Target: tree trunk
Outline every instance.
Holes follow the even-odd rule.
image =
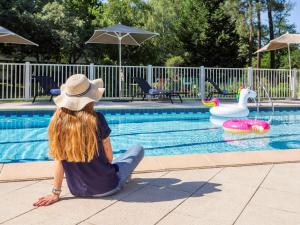
[[[257,22],[257,40],[258,44],[257,49],[260,49],[261,47],[261,4],[260,0],[256,0],[256,6]],[[260,53],[257,53],[257,68],[260,68],[261,66],[261,60]]]
[[[249,37],[248,42],[249,46],[248,57],[248,66],[252,66],[252,62],[253,46],[253,29],[254,31],[253,24],[253,7],[252,0],[248,0],[249,14]]]
[[[274,30],[273,25],[272,10],[273,6],[272,8],[272,0],[267,0],[267,7],[268,15],[269,31],[270,41],[274,39]],[[275,56],[273,51],[270,51],[270,68],[275,68]]]
[[[73,58],[73,62],[75,63],[81,58],[82,54],[83,53],[78,51],[77,53],[78,54],[74,53]]]
[[[34,49],[36,61],[38,64],[40,62],[40,58],[39,55],[40,55],[38,50],[36,49],[35,51]]]

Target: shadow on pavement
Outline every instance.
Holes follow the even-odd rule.
[[[119,192],[114,195],[106,197],[102,197],[102,199],[116,200],[126,202],[138,202],[142,203],[153,202],[158,202],[169,201],[187,198],[188,197],[200,197],[206,195],[210,193],[222,191],[216,187],[221,186],[221,184],[208,182],[204,181],[193,181],[185,182],[179,179],[173,178],[134,178]],[[71,200],[77,197],[62,197],[61,200]],[[86,197],[84,198],[96,199],[96,197]]]

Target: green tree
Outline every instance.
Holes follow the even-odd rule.
[[[235,28],[236,26],[235,21],[228,15],[227,11],[224,7],[223,1],[212,0],[214,1],[205,1],[208,8],[208,28],[206,33],[207,37],[207,41],[203,47],[205,54],[206,63],[204,65],[210,66],[229,67],[238,67],[245,64],[245,59],[239,55],[239,50],[240,38],[239,34]]]
[[[159,32],[159,35],[148,42],[144,43],[146,48],[150,49],[150,55],[153,60],[151,64],[159,64],[161,65],[165,63],[166,59],[171,57],[174,55],[179,55],[183,54],[181,46],[182,44],[178,38],[177,24],[180,16],[178,13],[180,8],[181,1],[177,0],[172,1],[170,0],[149,0],[149,4],[146,13],[146,17],[144,17],[145,28],[151,31]]]
[[[261,24],[261,0],[257,0],[255,1],[256,3],[256,8],[257,24],[257,50],[261,48],[262,47],[261,44],[262,27]],[[261,60],[260,53],[257,53],[257,68],[260,68],[261,66]]]
[[[209,1],[199,0],[108,0],[104,1],[94,0],[20,0],[12,1],[0,0],[0,24],[25,37],[39,44],[39,47],[11,45],[0,45],[1,55],[7,56],[16,61],[34,59],[38,62],[77,63],[117,64],[118,58],[118,46],[99,44],[84,45],[94,30],[119,23],[159,33],[160,35],[147,41],[140,46],[122,46],[122,56],[124,64],[136,65],[155,64],[162,65],[171,60],[180,58],[180,65],[191,66],[198,66],[241,67],[256,64],[256,58],[253,54],[254,50],[260,47],[260,43],[265,44],[270,40],[270,32],[271,38],[276,37],[287,31],[294,32],[294,25],[289,23],[287,19],[293,6],[288,0],[213,0]],[[286,54],[285,50],[276,51],[276,61],[272,60],[271,66],[285,66]],[[263,53],[261,67],[270,67],[270,60],[269,53]],[[260,13],[268,13],[271,23],[262,23],[260,19]],[[292,48],[292,54],[297,54],[297,48]],[[260,59],[257,62],[258,67]]]
[[[144,1],[140,0],[108,0],[103,6],[100,13],[97,14],[95,19],[93,22],[93,26],[100,28],[111,26],[116,24],[121,23],[125,25],[139,28],[144,29],[148,29],[145,27],[146,15],[148,15],[149,8],[148,4]],[[144,64],[151,63],[154,56],[154,54],[151,50],[148,45],[149,41],[140,46],[122,46],[122,60],[123,64]],[[105,62],[112,62],[117,63],[118,59],[118,47],[116,44],[115,46],[102,44],[94,44],[94,46],[98,46],[103,54],[103,57],[105,57]]]
[[[60,51],[59,57],[61,62],[70,63],[76,63],[84,54],[85,42],[93,32],[92,21],[94,17],[90,12],[90,7],[99,7],[94,0],[84,1],[67,0],[65,1],[54,1],[46,4],[43,8],[41,12],[36,14],[37,18],[42,21],[46,23],[50,26],[52,34],[54,39],[58,40]]]
[[[5,45],[1,44],[0,49],[1,53],[10,57],[15,61],[21,61],[27,56],[35,57],[38,62],[40,58],[38,53],[43,51],[43,54],[50,54],[49,48],[44,48],[43,44],[49,42],[51,37],[48,34],[47,26],[45,24],[41,24],[40,21],[36,20],[34,16],[35,13],[40,11],[43,5],[47,1],[37,1],[37,2],[28,0],[8,1],[0,0],[0,24],[16,33],[21,35],[41,45],[39,48],[30,46],[16,45]],[[54,45],[52,50],[56,48]]]

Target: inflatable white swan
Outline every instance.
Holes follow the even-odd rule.
[[[210,112],[213,116],[220,117],[229,117],[227,118],[235,117],[233,118],[242,117],[247,117],[249,113],[249,109],[247,107],[247,102],[248,98],[255,98],[256,96],[256,92],[251,90],[248,88],[241,90],[240,95],[239,102],[236,104],[228,104],[224,105],[222,104],[218,106],[214,107],[213,106],[210,110]]]

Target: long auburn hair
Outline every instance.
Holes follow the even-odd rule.
[[[97,115],[93,108],[93,103],[88,103],[82,110],[78,111],[72,111],[68,109],[64,108],[58,108],[55,112],[51,120],[48,128],[49,142],[49,155],[57,160],[66,160],[70,162],[87,162],[91,161],[96,154],[98,154],[97,130]]]

